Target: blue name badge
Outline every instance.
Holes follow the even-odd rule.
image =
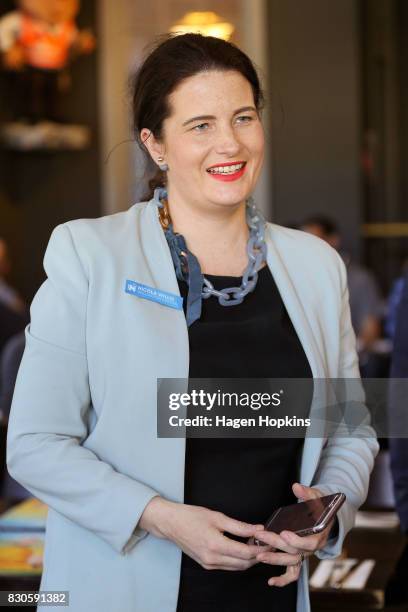
[[[125,292],[132,295],[150,300],[174,309],[181,310],[183,306],[183,297],[152,287],[130,280],[126,280],[125,288]]]

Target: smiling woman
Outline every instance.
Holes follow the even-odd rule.
[[[249,612],[309,612],[307,555],[336,556],[367,491],[368,478],[378,446],[368,424],[354,439],[275,438],[164,439],[157,436],[157,378],[342,378],[359,376],[349,308],[345,268],[335,251],[314,236],[265,222],[251,198],[264,157],[264,135],[261,117],[263,96],[253,62],[236,46],[215,38],[189,34],[164,38],[149,54],[133,79],[134,134],[142,148],[159,169],[147,198],[124,212],[100,218],[73,220],[54,229],[44,260],[48,278],[33,300],[25,350],[15,390],[8,431],[8,468],[12,476],[49,506],[42,590],[68,590],[72,612],[111,612],[119,607],[122,612]],[[300,538],[290,532],[264,533],[262,522],[278,507],[338,491],[347,495],[336,522],[317,535]],[[261,551],[249,540],[254,536],[269,545]]]
[[[264,134],[260,116],[263,98],[257,75],[248,58],[238,49],[218,39],[184,36],[171,39],[150,56],[137,75],[134,97],[134,126],[142,144],[148,151],[154,161],[164,158],[167,169],[165,174],[158,177],[158,183],[167,186],[167,204],[174,230],[183,235],[188,243],[195,243],[195,253],[204,272],[215,274],[225,273],[240,275],[245,268],[247,258],[245,249],[248,238],[248,229],[245,217],[245,201],[252,192],[261,171],[264,153]],[[202,226],[211,215],[214,220],[223,218],[227,226],[215,222],[213,229],[213,247],[208,250],[208,232],[202,233]],[[155,93],[158,81],[165,84],[150,105],[146,100]],[[206,45],[207,58],[198,47]],[[189,58],[186,66],[184,60],[185,56]]]
[[[215,274],[227,273],[238,276],[245,267],[246,259],[245,245],[249,236],[245,216],[245,202],[254,189],[262,166],[264,151],[264,134],[259,112],[254,103],[253,89],[247,79],[238,71],[212,68],[184,79],[168,96],[169,114],[163,122],[161,139],[145,126],[140,131],[141,139],[154,160],[162,156],[168,165],[166,182],[168,207],[175,231],[183,235],[188,243],[195,243],[195,254],[200,262],[203,272]],[[210,253],[208,249],[208,233],[202,234],[202,225],[210,214],[214,220],[222,216],[228,227],[215,224],[212,230],[216,239]],[[196,116],[198,108],[202,112]]]
[[[170,115],[163,121],[163,134],[160,141],[146,126],[141,131],[141,138],[153,158],[164,157],[168,166],[167,174],[169,207],[174,223],[177,224],[192,201],[204,209],[216,213],[219,206],[244,210],[243,203],[254,188],[262,166],[264,150],[264,137],[262,125],[258,111],[254,105],[253,93],[250,83],[239,71],[210,69],[183,80],[169,96]],[[205,111],[200,116],[194,117],[198,109]],[[177,207],[171,204],[177,200]],[[226,180],[230,185],[222,185]]]

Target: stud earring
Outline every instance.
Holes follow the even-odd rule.
[[[168,170],[168,164],[166,163],[162,163],[164,162],[164,158],[161,156],[160,155],[157,159],[157,160],[160,170],[164,172]]]

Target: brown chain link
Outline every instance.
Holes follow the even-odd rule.
[[[159,219],[162,229],[165,230],[168,228],[171,223],[171,218],[168,207],[168,203],[167,199],[164,198],[161,200],[162,204],[164,205],[158,208],[159,214]]]

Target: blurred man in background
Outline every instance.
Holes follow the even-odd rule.
[[[375,341],[381,337],[381,321],[383,313],[383,305],[374,276],[362,266],[351,261],[347,255],[341,254],[346,265],[350,298],[350,307],[353,327],[357,338],[357,345],[360,353],[371,350]],[[324,240],[337,250],[341,252],[341,240],[339,231],[335,223],[330,219],[323,216],[314,216],[307,219],[300,225],[300,229],[316,236]]]

